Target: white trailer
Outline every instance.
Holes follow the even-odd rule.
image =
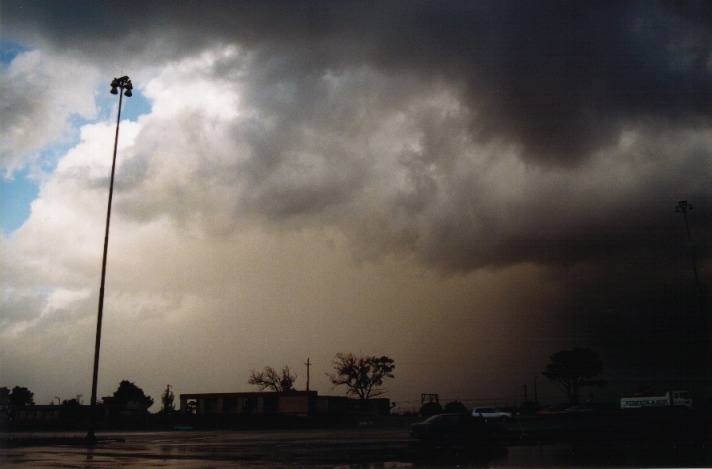
[[[692,408],[692,400],[687,391],[669,391],[665,393],[651,396],[642,396],[623,398],[621,400],[621,409],[635,409],[644,408],[667,407],[684,407],[690,409]]]

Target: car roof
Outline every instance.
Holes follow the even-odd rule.
[[[437,414],[432,416],[424,421],[443,420],[452,420],[466,418],[471,416],[469,414],[461,413],[446,413],[442,414]]]

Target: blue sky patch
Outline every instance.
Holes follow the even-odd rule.
[[[0,224],[3,232],[6,236],[21,227],[30,215],[31,211],[31,203],[39,196],[40,179],[32,175],[33,169],[26,167],[12,173],[12,177],[6,177],[6,172],[0,169]],[[34,168],[46,174],[53,172],[57,162],[69,149],[78,143],[78,133],[72,138],[55,141],[41,151],[40,157]],[[131,98],[123,97],[122,120],[136,121],[140,116],[151,112],[151,104],[136,87]],[[98,94],[98,105],[101,110],[97,120],[108,120],[115,124],[116,96],[110,94],[108,83],[104,94]],[[3,65],[11,62],[17,54],[26,50],[18,44],[11,43],[4,41],[1,48]],[[78,129],[82,126],[97,121],[94,119],[88,120],[76,114],[69,116],[69,125],[74,129]]]
[[[3,65],[7,65],[13,61],[18,54],[28,51],[29,49],[21,45],[21,44],[10,41],[0,39],[0,61]]]
[[[6,235],[14,231],[22,225],[30,215],[30,205],[37,197],[39,193],[39,181],[31,177],[27,168],[13,173],[12,179],[0,178],[0,203],[2,208],[0,217],[1,219],[2,231]]]
[[[137,120],[139,116],[151,113],[151,104],[138,89],[134,88],[133,91],[133,96],[129,98],[124,97],[123,101],[124,103],[122,111],[122,119],[128,119],[133,121]]]

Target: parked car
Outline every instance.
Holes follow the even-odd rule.
[[[473,409],[472,416],[486,419],[487,420],[503,420],[512,419],[512,413],[502,411],[495,408],[489,407],[478,407]]]
[[[458,465],[464,462],[475,461],[481,464],[483,459],[496,458],[507,454],[507,448],[502,444],[506,441],[512,441],[514,436],[505,428],[495,423],[489,422],[484,419],[475,417],[467,413],[448,413],[433,416],[420,423],[411,424],[411,436],[418,440],[414,447],[414,451],[423,452],[419,454],[425,458],[434,457],[440,462],[446,461]]]
[[[437,441],[438,440],[461,440],[491,441],[497,433],[497,428],[482,419],[474,417],[465,413],[449,413],[432,416],[420,423],[415,423],[411,425],[410,435],[414,438],[421,440]]]

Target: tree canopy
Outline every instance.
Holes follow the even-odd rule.
[[[333,363],[334,373],[326,373],[334,387],[343,385],[347,387],[347,395],[357,396],[361,399],[367,399],[378,396],[386,392],[382,387],[384,378],[394,378],[393,371],[395,367],[394,360],[386,356],[379,357],[373,356],[357,356],[352,353],[337,353],[336,359]]]
[[[279,372],[270,366],[266,366],[262,371],[251,370],[251,375],[248,381],[248,384],[258,386],[261,391],[265,389],[270,389],[277,392],[288,392],[294,390],[294,383],[297,379],[297,375],[292,373],[287,365]]]
[[[427,417],[438,414],[442,413],[444,409],[439,402],[432,401],[430,402],[425,402],[420,408],[419,412],[422,417]]]
[[[16,407],[34,405],[34,393],[25,387],[15,386],[11,391],[6,387],[0,388],[0,399],[8,402],[6,403],[12,407]]]
[[[465,404],[460,401],[453,401],[446,403],[443,409],[443,412],[448,413],[469,413],[469,409],[465,405]]]
[[[581,387],[592,386],[602,386],[608,383],[604,379],[593,379],[603,372],[603,362],[593,350],[577,347],[570,350],[563,350],[550,355],[550,362],[543,373],[549,380],[557,385],[567,396],[571,405],[575,405],[579,403]]]
[[[148,409],[153,405],[154,401],[150,396],[146,395],[142,389],[134,384],[134,383],[127,380],[121,381],[117,390],[111,399],[113,404],[121,408],[127,408],[135,406],[142,409]]]

